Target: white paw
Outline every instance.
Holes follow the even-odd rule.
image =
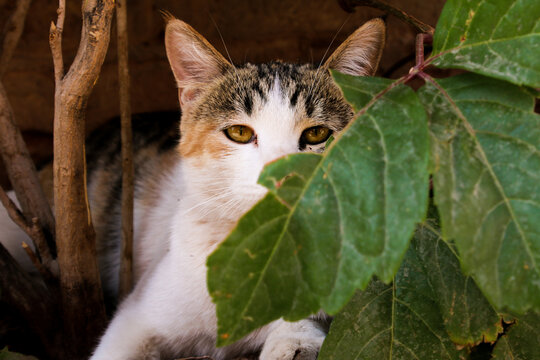
[[[316,323],[310,320],[304,320],[294,323],[290,323],[284,322],[271,332],[265,342],[260,356],[260,360],[315,360],[326,335],[319,327]]]

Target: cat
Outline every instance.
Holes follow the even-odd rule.
[[[322,313],[297,322],[275,321],[255,331],[234,344],[221,348],[215,347],[217,323],[215,309],[206,287],[206,259],[228,235],[240,217],[265,195],[267,190],[256,182],[265,164],[285,155],[301,151],[322,152],[329,137],[338,134],[353,117],[352,109],[331,77],[329,69],[357,76],[374,75],[379,62],[385,39],[385,23],[380,19],[370,20],[358,29],[319,67],[308,64],[298,65],[275,61],[266,64],[234,66],[189,25],[177,19],[169,18],[165,34],[166,53],[177,85],[181,112],[180,137],[174,119],[160,122],[165,129],[161,134],[135,124],[135,154],[136,182],[134,216],[134,272],[136,287],[121,304],[90,360],[164,359],[191,356],[207,356],[219,360],[260,352],[261,360],[315,359],[326,334],[327,317]],[[108,298],[115,298],[118,281],[120,229],[118,195],[121,187],[120,176],[119,140],[111,141],[109,130],[93,137],[88,148],[88,189],[93,221],[97,236],[98,258],[105,292]]]

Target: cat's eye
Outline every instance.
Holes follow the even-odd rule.
[[[254,135],[254,130],[249,127],[242,125],[234,125],[229,127],[224,130],[225,135],[231,140],[235,142],[244,144],[249,143],[254,140],[255,136]]]
[[[333,132],[329,128],[322,126],[315,126],[304,130],[301,136],[301,142],[305,144],[314,145],[319,144],[327,140]]]

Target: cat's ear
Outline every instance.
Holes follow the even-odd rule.
[[[166,26],[165,39],[165,43],[167,56],[176,80],[179,91],[180,106],[185,107],[194,100],[199,95],[201,87],[212,81],[217,77],[228,71],[232,66],[207,40],[190,26],[181,20],[170,18]]]
[[[359,28],[342,43],[334,52],[325,63],[325,67],[329,69],[333,69],[346,74],[357,76],[370,76],[375,74],[381,57],[384,46],[386,33],[386,25],[382,19],[376,18],[367,22]]]

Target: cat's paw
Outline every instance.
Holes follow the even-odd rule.
[[[264,348],[260,356],[260,360],[314,360],[316,359],[321,345],[325,337],[318,337],[304,341],[307,339],[288,339],[266,343]]]
[[[298,322],[292,323],[284,322],[271,332],[265,342],[260,356],[260,360],[315,360],[326,335],[315,322],[308,320],[303,320]]]

